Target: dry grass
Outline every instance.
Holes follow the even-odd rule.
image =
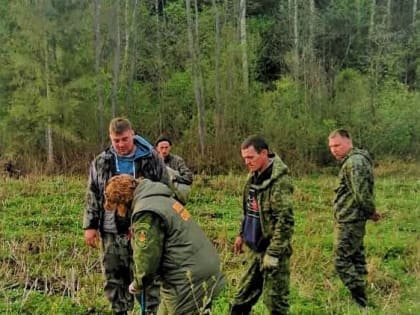
[[[102,294],[103,277],[101,273],[100,255],[99,251],[87,249],[83,242],[81,224],[86,178],[60,177],[27,177],[21,180],[3,179],[0,188],[0,253],[0,314],[20,314],[110,314],[108,305]],[[410,171],[401,175],[396,171],[406,164],[396,166],[391,163],[377,167],[377,203],[384,215],[383,221],[378,224],[368,224],[366,243],[369,271],[369,298],[376,304],[376,308],[371,309],[365,314],[420,314],[418,295],[420,291],[420,241],[419,236],[420,196],[412,191],[420,191],[420,184],[415,175],[415,167],[407,166]],[[336,275],[332,264],[333,232],[331,201],[336,178],[330,174],[316,177],[296,178],[294,251],[291,261],[291,292],[292,314],[360,314],[359,309],[352,303],[348,293]],[[229,302],[235,291],[246,262],[245,255],[234,256],[232,252],[233,241],[237,233],[241,216],[241,190],[246,176],[224,176],[198,178],[191,194],[191,201],[187,207],[212,240],[219,253],[228,282],[226,289],[222,295],[214,304],[214,314],[226,314]],[[254,314],[264,314],[264,307],[260,301],[254,310]]]

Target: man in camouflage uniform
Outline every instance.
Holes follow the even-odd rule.
[[[130,218],[120,216],[114,212],[104,211],[104,191],[106,183],[112,176],[120,174],[129,174],[135,177],[144,177],[156,181],[161,181],[169,184],[169,178],[164,165],[158,154],[146,140],[139,136],[135,135],[130,123],[127,119],[115,118],[109,124],[109,134],[112,145],[97,156],[91,164],[90,169],[83,225],[85,241],[90,247],[96,247],[100,236],[102,243],[104,272],[106,277],[105,292],[107,299],[112,303],[112,308],[116,314],[125,314],[133,308],[133,296],[128,291],[128,287],[132,280],[132,250],[129,237]],[[145,297],[150,314],[154,313],[159,302],[158,296],[159,286],[153,290],[151,295]]]
[[[329,147],[332,154],[341,164],[341,169],[339,175],[339,186],[335,189],[336,195],[334,202],[334,213],[336,225],[335,267],[340,278],[350,291],[354,300],[360,307],[367,307],[367,302],[365,278],[367,272],[363,241],[365,234],[366,221],[370,219],[377,222],[380,218],[380,214],[375,210],[374,195],[374,181],[372,163],[371,158],[367,151],[354,148],[349,133],[343,129],[339,129],[332,132],[329,136]]]
[[[220,270],[220,262],[216,251],[212,244],[181,203],[171,198],[172,192],[166,185],[146,179],[140,179],[136,181],[133,177],[126,175],[122,175],[111,178],[106,189],[106,208],[115,208],[115,204],[122,203],[127,206],[127,200],[131,199],[134,261],[135,265],[134,279],[129,288],[134,295],[146,287],[158,275],[162,281],[161,292],[161,302],[157,315],[189,315],[210,314],[211,299],[219,293],[224,283],[224,278]]]
[[[230,315],[243,315],[250,314],[252,306],[257,302],[262,293],[264,302],[271,315],[288,314],[289,308],[289,281],[290,275],[289,262],[292,251],[291,243],[294,224],[292,203],[293,185],[288,173],[288,168],[277,154],[271,153],[265,140],[258,136],[250,136],[241,144],[241,153],[245,163],[251,172],[244,189],[243,196],[243,207],[244,217],[242,221],[240,232],[235,241],[234,250],[236,254],[241,252],[244,243],[248,246],[249,262],[247,269],[240,282],[238,292],[234,298]]]
[[[155,147],[164,161],[171,179],[178,191],[183,194],[183,198],[186,200],[191,188],[193,181],[193,174],[191,170],[187,167],[185,161],[179,156],[171,153],[172,143],[170,139],[166,137],[162,136],[157,139],[155,143]]]

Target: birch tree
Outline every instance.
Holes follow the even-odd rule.
[[[224,118],[223,120],[224,112],[224,107],[221,101],[220,93],[221,88],[220,61],[221,45],[220,22],[220,17],[219,10],[216,3],[216,0],[212,0],[212,4],[214,12],[215,20],[215,81],[215,86],[214,90],[215,94],[215,98],[216,118],[215,116],[216,124],[216,128],[215,132],[216,136],[216,139],[220,139],[224,132]],[[221,141],[217,141],[217,143],[221,143]]]
[[[204,156],[205,150],[205,135],[206,131],[205,118],[204,90],[200,66],[200,53],[199,49],[198,24],[198,16],[197,12],[198,8],[196,0],[194,1],[195,13],[195,29],[193,22],[191,14],[191,0],[186,0],[187,33],[188,37],[188,43],[191,59],[191,67],[194,92],[197,107],[198,125],[198,132],[200,148],[200,152],[202,156]]]
[[[112,91],[111,95],[112,109],[112,113],[113,117],[117,116],[119,112],[118,105],[118,91],[119,79],[120,67],[121,51],[120,28],[120,22],[119,17],[120,13],[119,11],[120,2],[115,0],[114,4],[113,15],[113,23],[111,23],[113,31],[113,57],[112,70],[113,68],[112,77]]]
[[[247,42],[246,19],[246,0],[240,0],[240,6],[239,10],[240,16],[240,41],[242,56],[242,70],[244,89],[246,93],[248,93],[249,87],[249,74],[248,65],[247,46]]]
[[[46,104],[49,108],[51,101],[50,82],[50,77],[49,79],[50,73],[49,48],[47,34],[45,34],[44,44],[45,46],[44,58],[45,62],[44,66],[45,72],[45,92]],[[47,154],[47,169],[52,170],[54,167],[54,149],[52,131],[52,120],[50,115],[48,115],[47,122],[46,132]]]
[[[388,29],[390,30],[392,26],[392,0],[387,0],[386,14],[386,18]]]
[[[137,24],[137,16],[138,4],[139,0],[134,0],[129,28],[129,33],[127,47],[128,53],[127,51],[128,56],[127,58],[128,62],[127,69],[127,77],[126,100],[126,108],[131,112],[135,109],[132,101],[133,89],[134,74],[136,65],[136,54],[137,42],[138,38],[135,35],[136,28],[135,27]]]
[[[293,7],[293,29],[294,49],[294,56],[295,60],[294,64],[295,72],[295,78],[298,78],[299,74],[299,67],[300,69],[299,62],[299,39],[298,18],[298,0],[294,0]]]
[[[104,113],[103,88],[103,84],[101,70],[101,53],[102,49],[101,28],[100,29],[101,21],[100,17],[101,9],[101,0],[94,0],[94,36],[95,58],[96,87],[97,107],[98,137],[101,148],[104,144]]]

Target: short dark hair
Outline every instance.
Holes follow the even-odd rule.
[[[262,136],[256,135],[251,135],[243,141],[241,145],[241,150],[246,149],[251,146],[253,146],[255,149],[257,153],[259,153],[263,150],[265,149],[268,151],[270,150],[266,141]]]
[[[330,138],[334,137],[338,135],[345,138],[351,139],[351,135],[346,129],[340,128],[331,132],[328,138]]]
[[[121,117],[117,117],[112,119],[109,125],[109,133],[118,135],[123,133],[128,130],[132,130],[132,126],[130,121],[128,119]]]
[[[172,143],[170,139],[168,137],[164,136],[159,136],[157,140],[155,142],[155,147],[161,142],[166,141],[170,144],[168,145],[172,145]]]

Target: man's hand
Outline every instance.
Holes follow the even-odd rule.
[[[374,222],[378,222],[382,217],[382,215],[378,212],[376,211],[368,218]]]
[[[134,280],[129,286],[128,291],[129,289],[129,293],[134,295],[139,294],[141,290],[137,288],[136,282]]]
[[[243,244],[243,240],[242,236],[237,236],[234,243],[234,254],[237,255],[241,253],[242,251]]]
[[[95,229],[88,229],[84,231],[84,238],[87,245],[93,248],[97,248],[98,246],[98,237],[97,230]]]
[[[265,254],[263,258],[262,267],[263,270],[269,270],[277,268],[279,264],[279,259],[276,257],[269,255],[270,254]]]

